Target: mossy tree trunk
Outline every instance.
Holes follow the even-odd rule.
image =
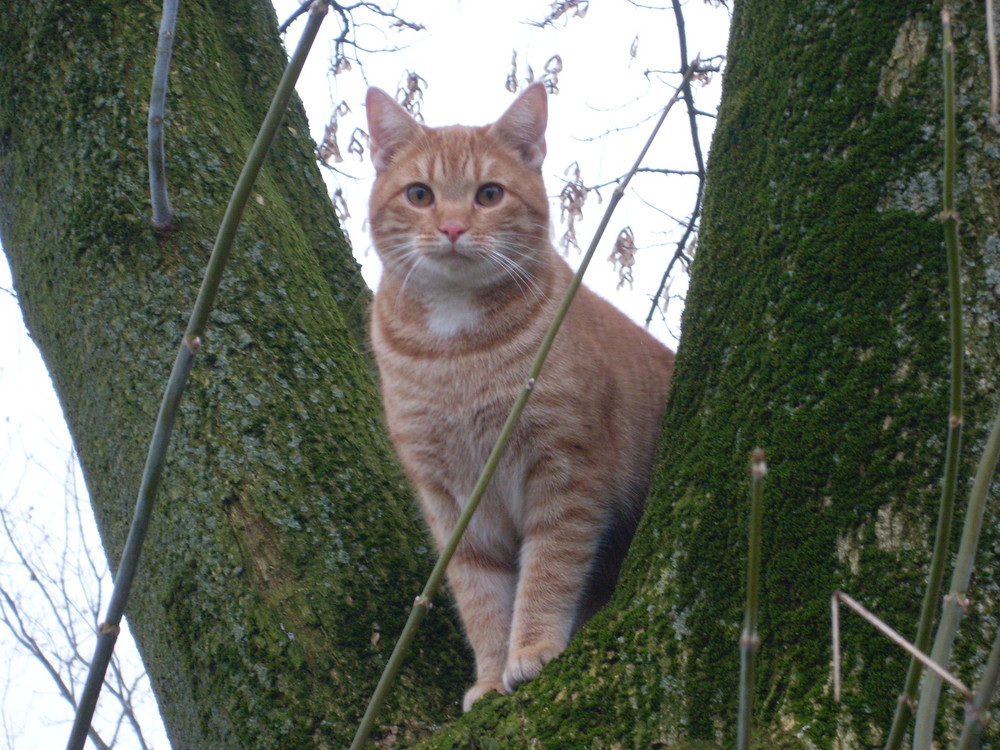
[[[152,527],[127,613],[159,700],[174,748],[318,748],[346,746],[415,595],[433,559],[384,435],[374,380],[362,350],[368,296],[320,180],[301,107],[296,103],[258,182],[179,418]],[[100,530],[113,566],[121,553],[156,412],[227,199],[285,63],[269,1],[182,2],[170,81],[167,130],[168,177],[178,220],[174,230],[159,237],[150,228],[145,146],[146,116],[161,3],[108,0],[83,2],[10,0],[0,16],[0,237],[12,267],[24,318],[49,367],[80,457]],[[413,727],[450,716],[471,669],[454,622],[445,607],[419,638],[418,650],[433,643],[440,656],[408,669],[383,718]]]
[[[768,452],[756,734],[760,748],[881,748],[902,684],[907,658],[853,615],[844,613],[845,699],[839,708],[832,701],[829,598],[836,588],[844,588],[912,639],[933,539],[948,413],[947,277],[941,226],[942,100],[939,4],[927,2],[736,0],[721,111],[711,154],[704,216],[655,486],[615,600],[537,680],[510,698],[490,701],[426,744],[430,747],[734,747],[751,449],[762,445]],[[989,80],[982,3],[956,1],[963,264],[967,341],[965,466],[979,453],[987,420],[997,406],[1000,357],[1000,138],[987,122]],[[998,624],[1000,530],[993,502],[955,669],[973,684]],[[953,732],[963,707],[951,696],[940,731]]]

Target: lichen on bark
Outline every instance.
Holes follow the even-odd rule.
[[[829,597],[836,588],[847,590],[912,638],[932,539],[947,422],[946,277],[940,211],[941,130],[940,33],[936,6],[925,2],[736,2],[722,101],[710,157],[705,209],[654,487],[615,600],[534,683],[473,711],[425,747],[714,747],[734,745],[750,451],[761,445],[768,453],[755,742],[766,748],[879,747],[902,686],[906,657],[859,620],[844,616],[845,699],[835,706],[830,683]],[[998,162],[996,133],[988,129],[982,11],[976,2],[953,3],[960,25],[963,267],[969,336],[966,466],[971,462],[998,396],[994,371],[1000,361],[995,288]],[[995,628],[1000,529],[993,519],[983,537],[978,593],[956,669],[973,681]],[[950,733],[961,718],[961,705],[951,700],[941,730]]]
[[[342,747],[348,742],[422,578],[432,563],[430,549],[383,431],[374,379],[362,350],[368,296],[319,177],[301,104],[295,101],[254,191],[175,429],[160,496],[127,612],[175,748]],[[98,524],[113,567],[120,556],[158,403],[229,194],[285,63],[271,5],[260,1],[182,5],[171,73],[167,123],[168,177],[178,220],[170,233],[156,234],[149,225],[145,145],[145,116],[158,20],[156,4],[95,0],[83,4],[15,2],[0,20],[0,230],[28,327],[49,367],[81,460]],[[417,650],[442,649],[430,664],[409,665],[384,718],[413,732],[453,713],[469,661],[453,618],[445,607],[418,641]]]

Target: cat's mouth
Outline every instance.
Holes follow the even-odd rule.
[[[481,251],[460,241],[455,243],[445,241],[425,249],[424,254],[429,260],[447,264],[463,265],[481,260],[483,256]]]
[[[453,244],[449,242],[424,248],[421,252],[421,263],[429,275],[467,287],[481,287],[495,282],[498,271],[502,273],[497,264],[491,263],[488,251],[470,244],[460,243]]]

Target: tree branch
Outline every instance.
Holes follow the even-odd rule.
[[[326,0],[313,0],[307,25],[279,83],[266,116],[235,187],[225,214],[163,397],[147,456],[132,522],[122,555],[105,621],[101,624],[95,652],[66,750],[82,750],[112,655],[150,521],[173,427],[195,356],[201,347],[202,337],[229,258],[239,223],[257,176],[286,111],[299,75],[312,44],[327,13]]]
[[[165,169],[164,134],[165,103],[178,5],[178,0],[164,0],[151,88],[147,133],[148,137],[148,157],[150,188],[153,215],[152,224],[157,231],[162,231],[170,227],[175,216],[168,197]]]

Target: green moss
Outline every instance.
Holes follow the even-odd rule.
[[[756,733],[760,748],[877,747],[892,714],[907,661],[854,615],[844,613],[845,701],[834,706],[830,689],[829,597],[837,587],[848,591],[907,633],[915,627],[936,507],[947,409],[945,266],[938,203],[940,95],[937,17],[924,3],[747,2],[737,3],[718,125],[712,147],[704,217],[656,480],[615,601],[540,678],[513,697],[474,711],[426,747],[467,747],[488,737],[506,747],[713,747],[734,745],[748,499],[748,455],[758,444],[768,451]],[[985,131],[982,57],[974,42],[982,14],[974,3],[961,3],[956,12],[966,26],[961,68],[970,92],[962,118],[970,143],[963,152],[968,173],[979,175],[968,188],[963,220],[970,316],[996,334],[997,297],[982,286],[998,258],[989,256],[989,237],[996,236],[998,160],[988,156],[998,139]],[[1000,362],[1000,347],[984,331],[976,336],[967,384],[971,424],[997,393],[989,368]],[[987,552],[982,572],[990,600],[1000,573]],[[894,58],[899,35],[917,40]],[[920,28],[932,30],[921,54]],[[879,94],[889,76],[892,96]],[[982,648],[968,667],[982,663]]]
[[[296,104],[255,189],[178,420],[148,541],[127,613],[155,687],[174,747],[253,748],[342,747],[350,737],[430,562],[429,547],[381,426],[376,388],[361,347],[367,296],[319,179],[301,108]],[[84,5],[16,3],[0,30],[0,212],[0,227],[27,323],[50,368],[83,464],[99,526],[113,564],[120,556],[158,403],[230,191],[285,62],[268,3],[194,3],[182,8],[171,76],[167,131],[168,180],[179,219],[172,231],[158,237],[148,225],[144,123],[159,11],[154,6],[109,1]],[[470,665],[449,608],[441,607],[415,645],[421,652],[440,651],[432,666],[409,664],[384,719],[411,729],[451,715]]]

